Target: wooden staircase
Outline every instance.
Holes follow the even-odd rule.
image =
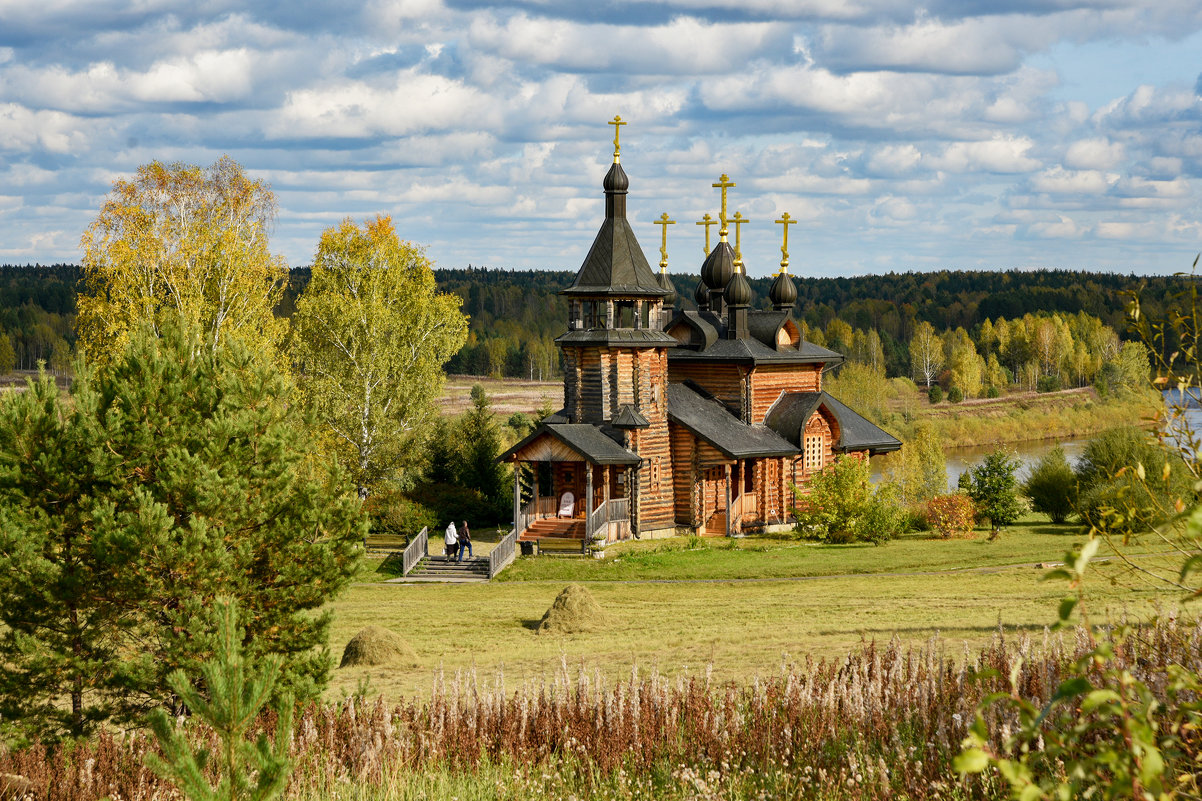
[[[725,512],[718,512],[711,516],[704,526],[702,536],[726,536],[727,530],[726,516]]]
[[[489,559],[485,557],[465,557],[462,562],[453,561],[441,554],[432,554],[422,559],[404,579],[393,579],[394,583],[428,583],[432,582],[451,583],[468,583],[489,581]]]
[[[558,538],[583,540],[585,533],[585,521],[581,519],[546,518],[537,521],[530,525],[518,538],[519,542],[524,541],[536,541],[546,538]]]

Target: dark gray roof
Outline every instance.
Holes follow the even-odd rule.
[[[679,312],[666,327],[670,328],[681,323],[687,324],[693,332],[689,342],[682,344],[670,354],[671,361],[726,361],[757,364],[762,363],[797,364],[824,363],[828,368],[843,363],[843,357],[837,353],[803,339],[798,348],[777,349],[775,345],[776,332],[789,318],[788,311],[752,311],[748,313],[748,328],[752,338],[731,340],[726,338],[726,325],[719,316],[709,311],[702,312],[689,310]]]
[[[800,447],[802,432],[806,423],[819,407],[825,407],[837,422],[840,434],[839,440],[834,446],[836,450],[847,451],[867,450],[874,454],[898,450],[903,444],[894,437],[858,414],[826,392],[794,392],[783,394],[765,416],[765,425],[794,445]]]
[[[561,423],[566,423],[571,422],[566,413],[566,407],[553,413],[539,422],[550,424]]]
[[[789,311],[754,311],[748,315],[748,327],[750,335],[768,347],[776,349],[776,338],[777,334],[791,316]]]
[[[569,295],[615,295],[664,297],[670,292],[660,286],[655,273],[651,269],[631,227],[625,217],[611,217],[604,220],[591,248],[575,278],[573,285],[559,293]]]
[[[631,404],[625,404],[621,408],[616,416],[611,420],[610,425],[615,428],[645,428],[650,426],[650,422]]]
[[[595,328],[569,330],[555,339],[555,342],[561,345],[604,345],[619,344],[628,346],[661,347],[674,347],[678,344],[676,340],[662,331],[654,329],[616,329]]]
[[[620,445],[595,426],[587,424],[553,423],[542,423],[529,435],[500,455],[496,461],[507,461],[516,453],[538,438],[549,435],[556,438],[581,455],[589,462],[600,465],[611,464],[636,465],[641,462],[641,458]]]
[[[718,401],[705,397],[684,384],[670,383],[668,387],[668,415],[670,420],[681,425],[699,438],[709,443],[729,458],[736,459],[795,455],[799,449],[765,426],[748,425],[734,415]]]

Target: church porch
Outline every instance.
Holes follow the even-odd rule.
[[[642,460],[593,426],[582,424],[545,424],[500,457],[514,464],[514,526],[521,541],[554,537],[610,542],[628,538],[632,535],[630,493],[635,469]]]

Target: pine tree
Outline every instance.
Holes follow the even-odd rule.
[[[0,642],[4,661],[25,677],[28,687],[0,677],[0,702],[45,733],[75,733],[110,715],[123,722],[140,721],[147,709],[172,696],[166,678],[174,669],[194,670],[212,647],[213,600],[220,595],[239,599],[251,655],[278,654],[283,658],[280,688],[310,698],[324,685],[331,661],[325,647],[330,615],[315,612],[354,575],[364,528],[360,506],[341,475],[310,462],[314,442],[297,413],[288,381],[270,363],[237,344],[208,348],[198,336],[168,325],[161,339],[143,330],[98,378],[84,373],[64,399],[44,380],[27,393],[14,393],[0,402],[0,521],[6,546],[0,559],[0,620],[7,628]],[[77,694],[96,705],[73,713],[68,727],[53,715],[60,698]],[[92,640],[65,640],[61,617],[74,614]]]
[[[168,677],[168,683],[194,716],[214,730],[220,742],[219,752],[212,754],[205,749],[193,750],[182,730],[176,728],[163,709],[152,710],[149,721],[165,757],[147,754],[147,765],[159,775],[175,784],[190,801],[271,801],[283,794],[292,767],[288,755],[292,724],[293,700],[285,695],[276,702],[277,722],[273,743],[261,734],[255,743],[248,742],[247,734],[272,694],[282,667],[278,657],[269,657],[256,666],[249,661],[243,647],[237,603],[227,597],[216,602],[217,622],[215,654],[200,666],[201,686],[193,686],[184,670],[177,670]],[[205,767],[215,761],[218,778],[216,786],[205,777]]]

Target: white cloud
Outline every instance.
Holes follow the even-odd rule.
[[[530,17],[519,13],[502,22],[491,14],[481,14],[471,24],[467,37],[473,47],[496,53],[510,60],[551,66],[566,70],[600,70],[646,74],[716,74],[737,69],[767,50],[786,50],[792,42],[788,28],[776,23],[709,24],[692,17],[680,17],[667,24],[649,27],[582,24],[567,20]]]
[[[1076,169],[1099,170],[1112,169],[1125,159],[1125,149],[1122,143],[1113,142],[1104,136],[1074,141],[1067,149],[1064,160],[1065,166]]]
[[[1027,136],[998,136],[987,141],[965,142],[956,142],[946,146],[941,154],[931,158],[931,163],[939,169],[960,173],[980,171],[998,173],[1025,173],[1039,168],[1041,162],[1027,155],[1035,143]]]
[[[1035,175],[1030,182],[1035,191],[1056,194],[1078,194],[1101,195],[1107,192],[1118,180],[1119,176],[1113,173],[1105,173],[1095,170],[1068,171],[1058,165]]]

